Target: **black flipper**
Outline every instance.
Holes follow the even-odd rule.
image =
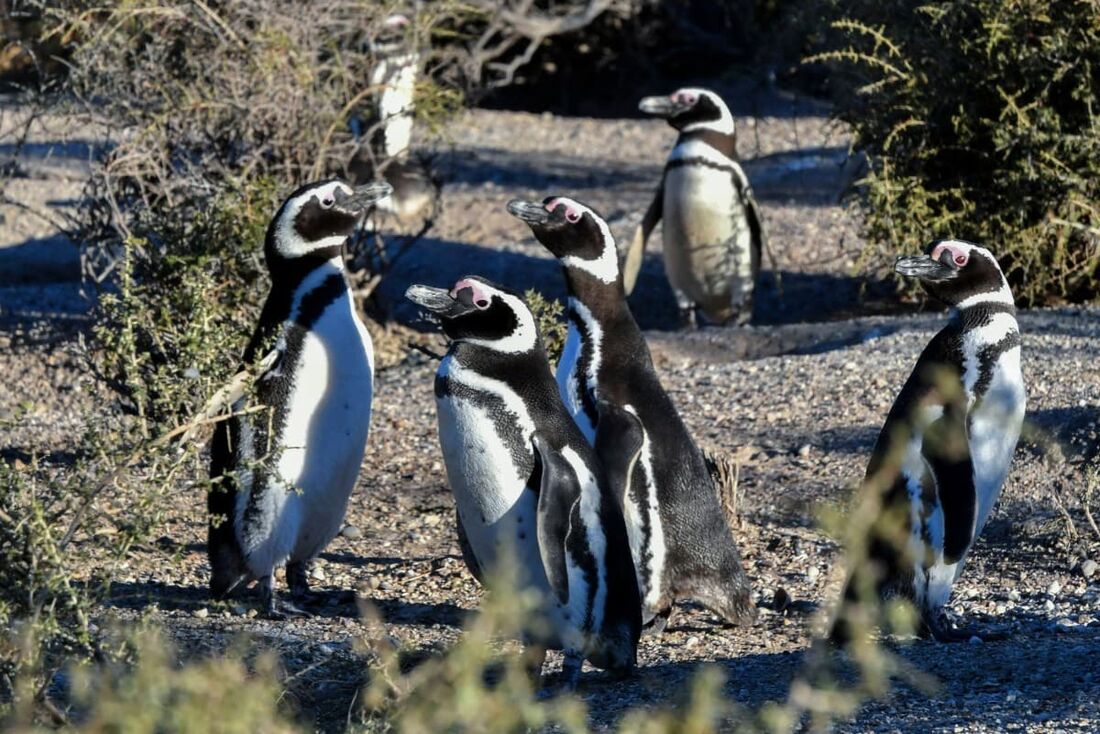
[[[540,554],[551,589],[562,604],[567,604],[569,599],[569,585],[566,555],[567,537],[570,531],[570,520],[574,506],[580,499],[580,489],[577,476],[569,462],[542,437],[535,434],[533,442],[540,460],[541,480],[537,510],[537,534]]]
[[[632,478],[632,473],[640,455],[644,439],[644,430],[639,419],[628,411],[605,401],[597,400],[598,421],[595,439],[595,450],[605,472],[609,485],[621,508]]]
[[[462,557],[469,571],[480,584],[484,585],[485,581],[483,571],[474,553],[463,525],[462,518],[456,507],[455,517],[458,541]]]
[[[644,215],[641,223],[637,229],[625,255],[622,267],[624,290],[627,295],[631,293],[636,283],[637,276],[640,270],[647,241],[653,230],[662,217],[664,192],[664,179],[662,174],[661,182],[656,191],[654,197]]]
[[[928,426],[925,432],[922,445],[922,453],[934,477],[937,494],[944,518],[944,561],[949,564],[959,562],[975,539],[977,509],[977,493],[974,484],[974,468],[969,452],[964,418],[956,413],[963,409],[949,404],[943,416]]]
[[[745,185],[743,188],[739,187],[742,202],[745,207],[747,220],[750,228],[751,238],[751,264],[753,277],[756,277],[760,270],[763,252],[766,247],[766,241],[761,221],[759,209],[750,186]],[[773,270],[776,268],[774,258],[771,257]]]

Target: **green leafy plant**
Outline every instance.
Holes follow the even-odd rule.
[[[977,0],[965,3],[907,0],[830,3],[831,13],[841,14],[825,51],[806,60],[833,65],[840,80],[836,116],[852,127],[856,147],[866,153],[870,168],[858,187],[868,241],[861,263],[886,266],[898,252],[917,250],[932,239],[955,237],[981,242],[997,254],[1019,301],[1028,304],[1095,299],[1100,261],[1100,119],[1095,108],[1100,88],[1100,29],[1094,4],[1077,0]]]
[[[563,318],[564,308],[560,301],[553,299],[547,299],[540,293],[532,288],[524,292],[524,300],[532,312],[538,329],[542,336],[548,357],[552,365],[556,365],[564,347],[567,330],[567,326]]]

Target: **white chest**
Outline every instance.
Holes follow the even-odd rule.
[[[310,330],[304,334],[297,358],[281,368],[291,381],[283,426],[274,449],[277,457],[268,476],[266,489],[258,494],[242,492],[238,501],[238,520],[244,513],[246,504],[253,504],[249,523],[239,522],[241,545],[254,568],[261,572],[282,564],[289,557],[296,560],[311,558],[333,539],[341,527],[350,494],[355,484],[368,439],[373,385],[373,351],[370,337],[352,309],[350,294],[344,293],[326,308]],[[262,447],[253,447],[251,429],[242,440],[242,449],[257,451]],[[244,486],[253,489],[249,478]]]
[[[993,365],[992,378],[983,398],[969,413],[969,443],[975,478],[975,487],[978,498],[977,531],[981,530],[993,509],[1008,473],[1022,426],[1026,407],[1026,396],[1020,363],[1020,346],[1004,352]]]
[[[490,569],[505,546],[518,554],[522,566],[541,580],[542,587],[547,587],[537,546],[536,523],[537,494],[526,489],[534,465],[532,442],[534,427],[519,397],[503,383],[482,377],[461,366],[449,355],[440,366],[440,375],[446,375],[455,389],[436,400],[440,443],[449,482],[470,545],[482,568]],[[520,457],[514,454],[517,445],[523,447]]]

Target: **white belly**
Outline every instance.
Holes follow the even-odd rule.
[[[481,567],[490,574],[503,553],[517,561],[524,585],[533,584],[545,592],[549,589],[538,548],[536,529],[537,494],[526,489],[530,472],[534,466],[533,450],[529,457],[529,467],[517,467],[508,446],[497,433],[489,413],[473,402],[453,395],[447,395],[437,400],[440,441],[449,482],[471,548]],[[518,428],[522,432],[524,445],[530,445],[531,433]]]
[[[346,293],[328,307],[304,338],[296,363],[282,367],[294,377],[277,459],[270,475],[268,490],[260,495],[260,512],[266,517],[262,526],[273,530],[250,537],[246,530],[241,545],[255,574],[262,576],[289,560],[307,560],[321,551],[338,533],[343,524],[347,503],[357,478],[368,438],[373,386],[373,351],[370,336],[353,311],[350,297]]]
[[[1026,404],[1026,398],[1020,366],[1021,349],[1017,347],[1003,353],[993,368],[993,378],[981,402],[969,415],[969,444],[975,472],[975,485],[978,499],[977,532],[981,532],[999,496],[1010,466],[1022,426]]]
[[[733,186],[730,172],[701,165],[671,168],[666,175],[663,211],[663,241],[666,270],[671,284],[697,304],[728,303],[732,294],[752,281],[751,234],[745,211]]]

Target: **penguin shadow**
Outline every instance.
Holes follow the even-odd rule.
[[[572,190],[620,184],[652,184],[660,176],[662,161],[656,160],[650,165],[631,165],[614,158],[564,155],[560,153],[535,150],[515,151],[483,146],[459,150],[445,158],[447,184],[476,186],[486,184],[512,188]]]
[[[418,283],[442,287],[451,285],[463,276],[477,274],[521,293],[528,289],[536,289],[546,297],[565,300],[566,290],[560,267],[549,255],[536,255],[504,250],[451,240],[425,237],[412,248],[393,267],[381,282],[376,292],[382,309],[388,317],[408,326],[422,330],[435,330],[432,326],[422,318],[422,309],[405,298],[404,293],[410,285]]]
[[[1091,458],[1100,453],[1100,440],[1097,436],[1095,423],[1100,419],[1100,409],[1095,405],[1086,405],[1032,410],[1028,410],[1025,415],[1025,423],[1037,432],[1037,438],[1027,443],[1034,444],[1037,450],[1043,452],[1042,441],[1053,440],[1060,443],[1068,456],[1071,445],[1074,452],[1084,454],[1079,458]]]

